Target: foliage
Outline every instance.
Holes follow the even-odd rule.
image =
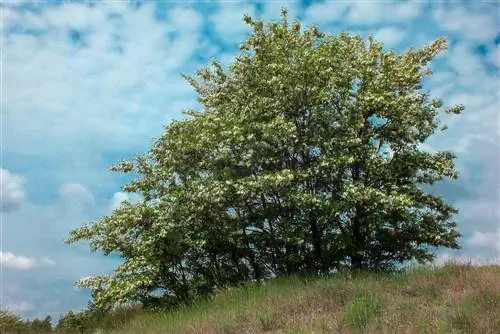
[[[21,318],[17,315],[3,310],[1,311],[0,312],[0,331],[3,333],[9,331],[16,332],[18,329],[19,331],[24,327]]]
[[[56,331],[67,333],[91,333],[91,330],[88,328],[91,328],[91,320],[88,312],[78,312],[69,311],[59,319],[59,321],[56,327]]]
[[[92,250],[121,255],[124,260],[112,275],[94,277],[79,281],[78,286],[92,289],[95,306],[105,309],[126,303],[142,302],[146,305],[170,306],[188,302],[216,287],[233,286],[243,282],[285,275],[327,274],[335,270],[389,269],[402,262],[415,259],[421,262],[433,259],[433,247],[458,248],[454,217],[457,210],[437,196],[425,192],[419,186],[457,177],[451,152],[428,153],[420,147],[440,127],[439,114],[444,113],[461,113],[462,105],[444,109],[442,100],[432,98],[421,87],[422,78],[431,74],[428,63],[446,48],[446,40],[440,38],[420,49],[399,53],[384,50],[380,42],[342,33],[336,37],[319,32],[316,26],[304,30],[298,21],[288,24],[286,11],[282,10],[281,22],[265,23],[246,16],[244,20],[253,28],[253,33],[240,47],[241,53],[227,69],[216,61],[196,72],[197,77],[183,76],[197,91],[202,110],[186,110],[187,119],[172,121],[147,153],[114,166],[112,170],[137,175],[135,179],[123,187],[124,191],[142,194],[142,200],[135,204],[125,202],[110,215],[72,231],[67,243],[88,240]]]
[[[90,303],[86,309],[79,312],[70,311],[61,316],[55,328],[55,333],[68,334],[93,334],[124,326],[124,324],[130,321],[135,317],[143,313],[141,307],[131,305],[124,307],[118,307],[112,310],[106,312],[95,307]]]
[[[0,310],[0,333],[21,334],[39,334],[50,333],[52,332],[51,317],[47,316],[44,320],[39,319],[27,320],[22,320],[20,316],[6,310]]]

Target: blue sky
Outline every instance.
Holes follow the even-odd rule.
[[[107,214],[127,195],[119,191],[125,177],[108,171],[108,167],[115,162],[145,151],[170,120],[180,118],[182,110],[197,106],[195,92],[180,78],[181,73],[191,74],[214,57],[227,64],[237,53],[237,48],[249,31],[242,21],[243,13],[278,20],[280,6],[287,6],[291,15],[307,25],[318,24],[322,31],[336,34],[343,30],[364,35],[371,33],[387,47],[399,50],[421,46],[439,36],[448,36],[450,43],[449,51],[436,59],[432,66],[435,74],[424,83],[432,94],[443,98],[447,106],[462,102],[467,108],[462,115],[442,118],[450,129],[426,143],[426,150],[452,150],[458,154],[457,166],[461,174],[459,181],[440,185],[432,189],[460,208],[459,227],[465,236],[460,240],[463,248],[460,252],[441,251],[439,261],[452,257],[500,263],[499,170],[499,72],[500,8],[494,1],[403,2],[279,1],[254,2],[232,1],[178,1],[146,2],[102,1],[89,5],[81,2],[41,1],[36,2],[4,0],[1,5],[2,103],[1,221],[1,306],[28,317],[58,316],[69,309],[79,310],[87,305],[88,293],[73,287],[73,282],[81,277],[110,272],[119,260],[90,253],[85,244],[67,246],[63,244],[69,230]]]

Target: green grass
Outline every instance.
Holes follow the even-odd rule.
[[[375,295],[370,295],[372,296],[360,297],[354,299],[346,306],[345,311],[345,321],[351,328],[358,329],[363,329],[372,321],[378,317],[380,313],[381,305],[380,298]]]
[[[486,266],[476,267],[468,265],[449,264],[443,267],[419,267],[400,274],[366,274],[351,278],[346,275],[309,279],[287,278],[270,281],[263,285],[252,284],[243,288],[222,292],[211,301],[204,301],[169,312],[150,313],[138,309],[135,314],[123,313],[115,317],[127,319],[114,319],[115,329],[109,329],[114,320],[108,319],[107,329],[100,332],[109,334],[156,333],[331,333],[476,333],[490,334],[500,333],[500,266]]]

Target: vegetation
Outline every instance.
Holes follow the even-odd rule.
[[[29,320],[22,320],[20,316],[16,314],[4,310],[0,310],[0,333],[10,333],[15,334],[20,333],[33,334],[38,333],[42,334],[47,333],[51,333],[52,331],[51,317],[47,316],[44,320],[37,319]]]
[[[148,153],[114,166],[113,170],[137,175],[123,190],[142,194],[142,201],[136,204],[125,202],[110,215],[72,231],[68,243],[88,240],[93,251],[120,254],[124,260],[112,275],[92,277],[78,282],[78,286],[92,289],[95,307],[107,310],[118,305],[139,302],[147,306],[169,306],[189,302],[208,293],[215,287],[224,287],[281,276],[326,274],[334,271],[370,269],[385,270],[410,259],[424,262],[433,258],[433,247],[458,248],[454,217],[457,210],[440,198],[422,190],[420,185],[434,183],[446,177],[457,178],[451,152],[433,154],[419,150],[420,145],[439,128],[439,113],[460,113],[462,106],[442,110],[442,100],[432,99],[421,88],[421,79],[431,73],[427,62],[446,48],[445,39],[439,39],[422,48],[400,54],[384,50],[380,43],[343,33],[336,37],[320,33],[316,27],[303,29],[297,20],[290,27],[284,9],[280,23],[272,22],[265,26],[263,21],[245,17],[245,22],[253,28],[253,33],[241,47],[241,55],[226,69],[217,61],[197,72],[197,78],[184,76],[199,94],[202,111],[188,110],[186,119],[172,122]]]
[[[444,113],[460,114],[464,106],[445,108],[442,100],[432,97],[421,87],[423,77],[433,74],[427,64],[447,47],[442,37],[421,48],[400,53],[384,50],[382,43],[343,33],[337,36],[321,33],[316,26],[304,29],[298,21],[288,24],[286,10],[282,10],[281,22],[268,23],[246,16],[244,20],[254,32],[241,46],[241,54],[226,69],[216,60],[193,76],[183,76],[198,93],[201,110],[185,110],[186,119],[171,122],[147,153],[111,167],[115,171],[133,174],[135,178],[122,190],[142,195],[139,203],[124,202],[110,215],[71,231],[67,244],[88,240],[93,251],[120,255],[124,261],[110,276],[96,276],[81,280],[76,284],[93,292],[88,310],[77,314],[70,312],[60,319],[55,332],[85,333],[119,326],[121,333],[128,331],[121,325],[131,314],[146,313],[127,323],[131,332],[191,331],[201,333],[279,331],[298,332],[322,331],[442,331],[478,328],[496,330],[499,323],[489,319],[480,325],[476,318],[463,315],[474,309],[480,319],[498,311],[498,283],[492,279],[499,269],[450,267],[435,272],[427,270],[410,274],[395,274],[401,265],[410,261],[425,263],[434,258],[435,247],[459,248],[455,219],[456,209],[441,198],[425,191],[422,186],[458,176],[452,152],[424,152],[420,146],[437,131],[445,131],[438,117]],[[472,284],[465,278],[491,282],[480,295],[468,290]],[[209,300],[218,289],[240,287],[215,298],[213,305]],[[464,285],[464,290],[452,291],[455,281]],[[443,272],[458,275],[452,282]]]
[[[188,306],[174,312],[138,316],[124,327],[116,329],[109,334],[159,333],[331,333],[499,333],[500,326],[500,266],[475,267],[466,265],[449,264],[441,268],[419,267],[408,271],[387,273],[363,273],[353,276],[347,273],[306,279],[297,277],[277,279],[263,285],[252,284],[244,288],[225,292],[215,297],[214,301]]]
[[[200,301],[188,306],[182,306],[172,311],[151,311],[139,307],[118,309],[101,317],[92,317],[88,311],[61,318],[53,334],[94,333],[110,334],[163,333],[291,333],[431,333],[435,334],[466,333],[495,334],[500,332],[500,266],[484,266],[478,267],[450,263],[442,267],[421,266],[398,272],[384,273],[361,273],[353,276],[346,272],[320,277],[284,277],[261,284],[251,283],[240,288],[221,291],[211,300]],[[0,333],[45,333],[41,331],[9,330]],[[66,319],[82,319],[71,327]]]

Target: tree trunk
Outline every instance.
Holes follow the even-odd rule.
[[[321,267],[322,261],[322,244],[321,235],[317,225],[317,218],[313,212],[311,212],[309,221],[312,237],[313,248],[314,256],[313,260],[312,267],[316,270]]]
[[[260,282],[262,278],[262,274],[256,260],[254,251],[251,249],[247,233],[246,234],[246,229],[243,229],[244,238],[245,242],[245,245],[248,251],[249,260],[253,270],[254,274],[256,280]]]
[[[363,268],[363,256],[360,254],[364,246],[364,238],[361,229],[362,219],[363,217],[362,212],[362,208],[357,202],[355,205],[355,215],[352,221],[352,240],[353,246],[351,249],[352,252],[351,257],[351,268],[356,271]],[[357,182],[361,180],[361,173],[362,163],[358,161],[353,167],[352,174],[353,182]]]

